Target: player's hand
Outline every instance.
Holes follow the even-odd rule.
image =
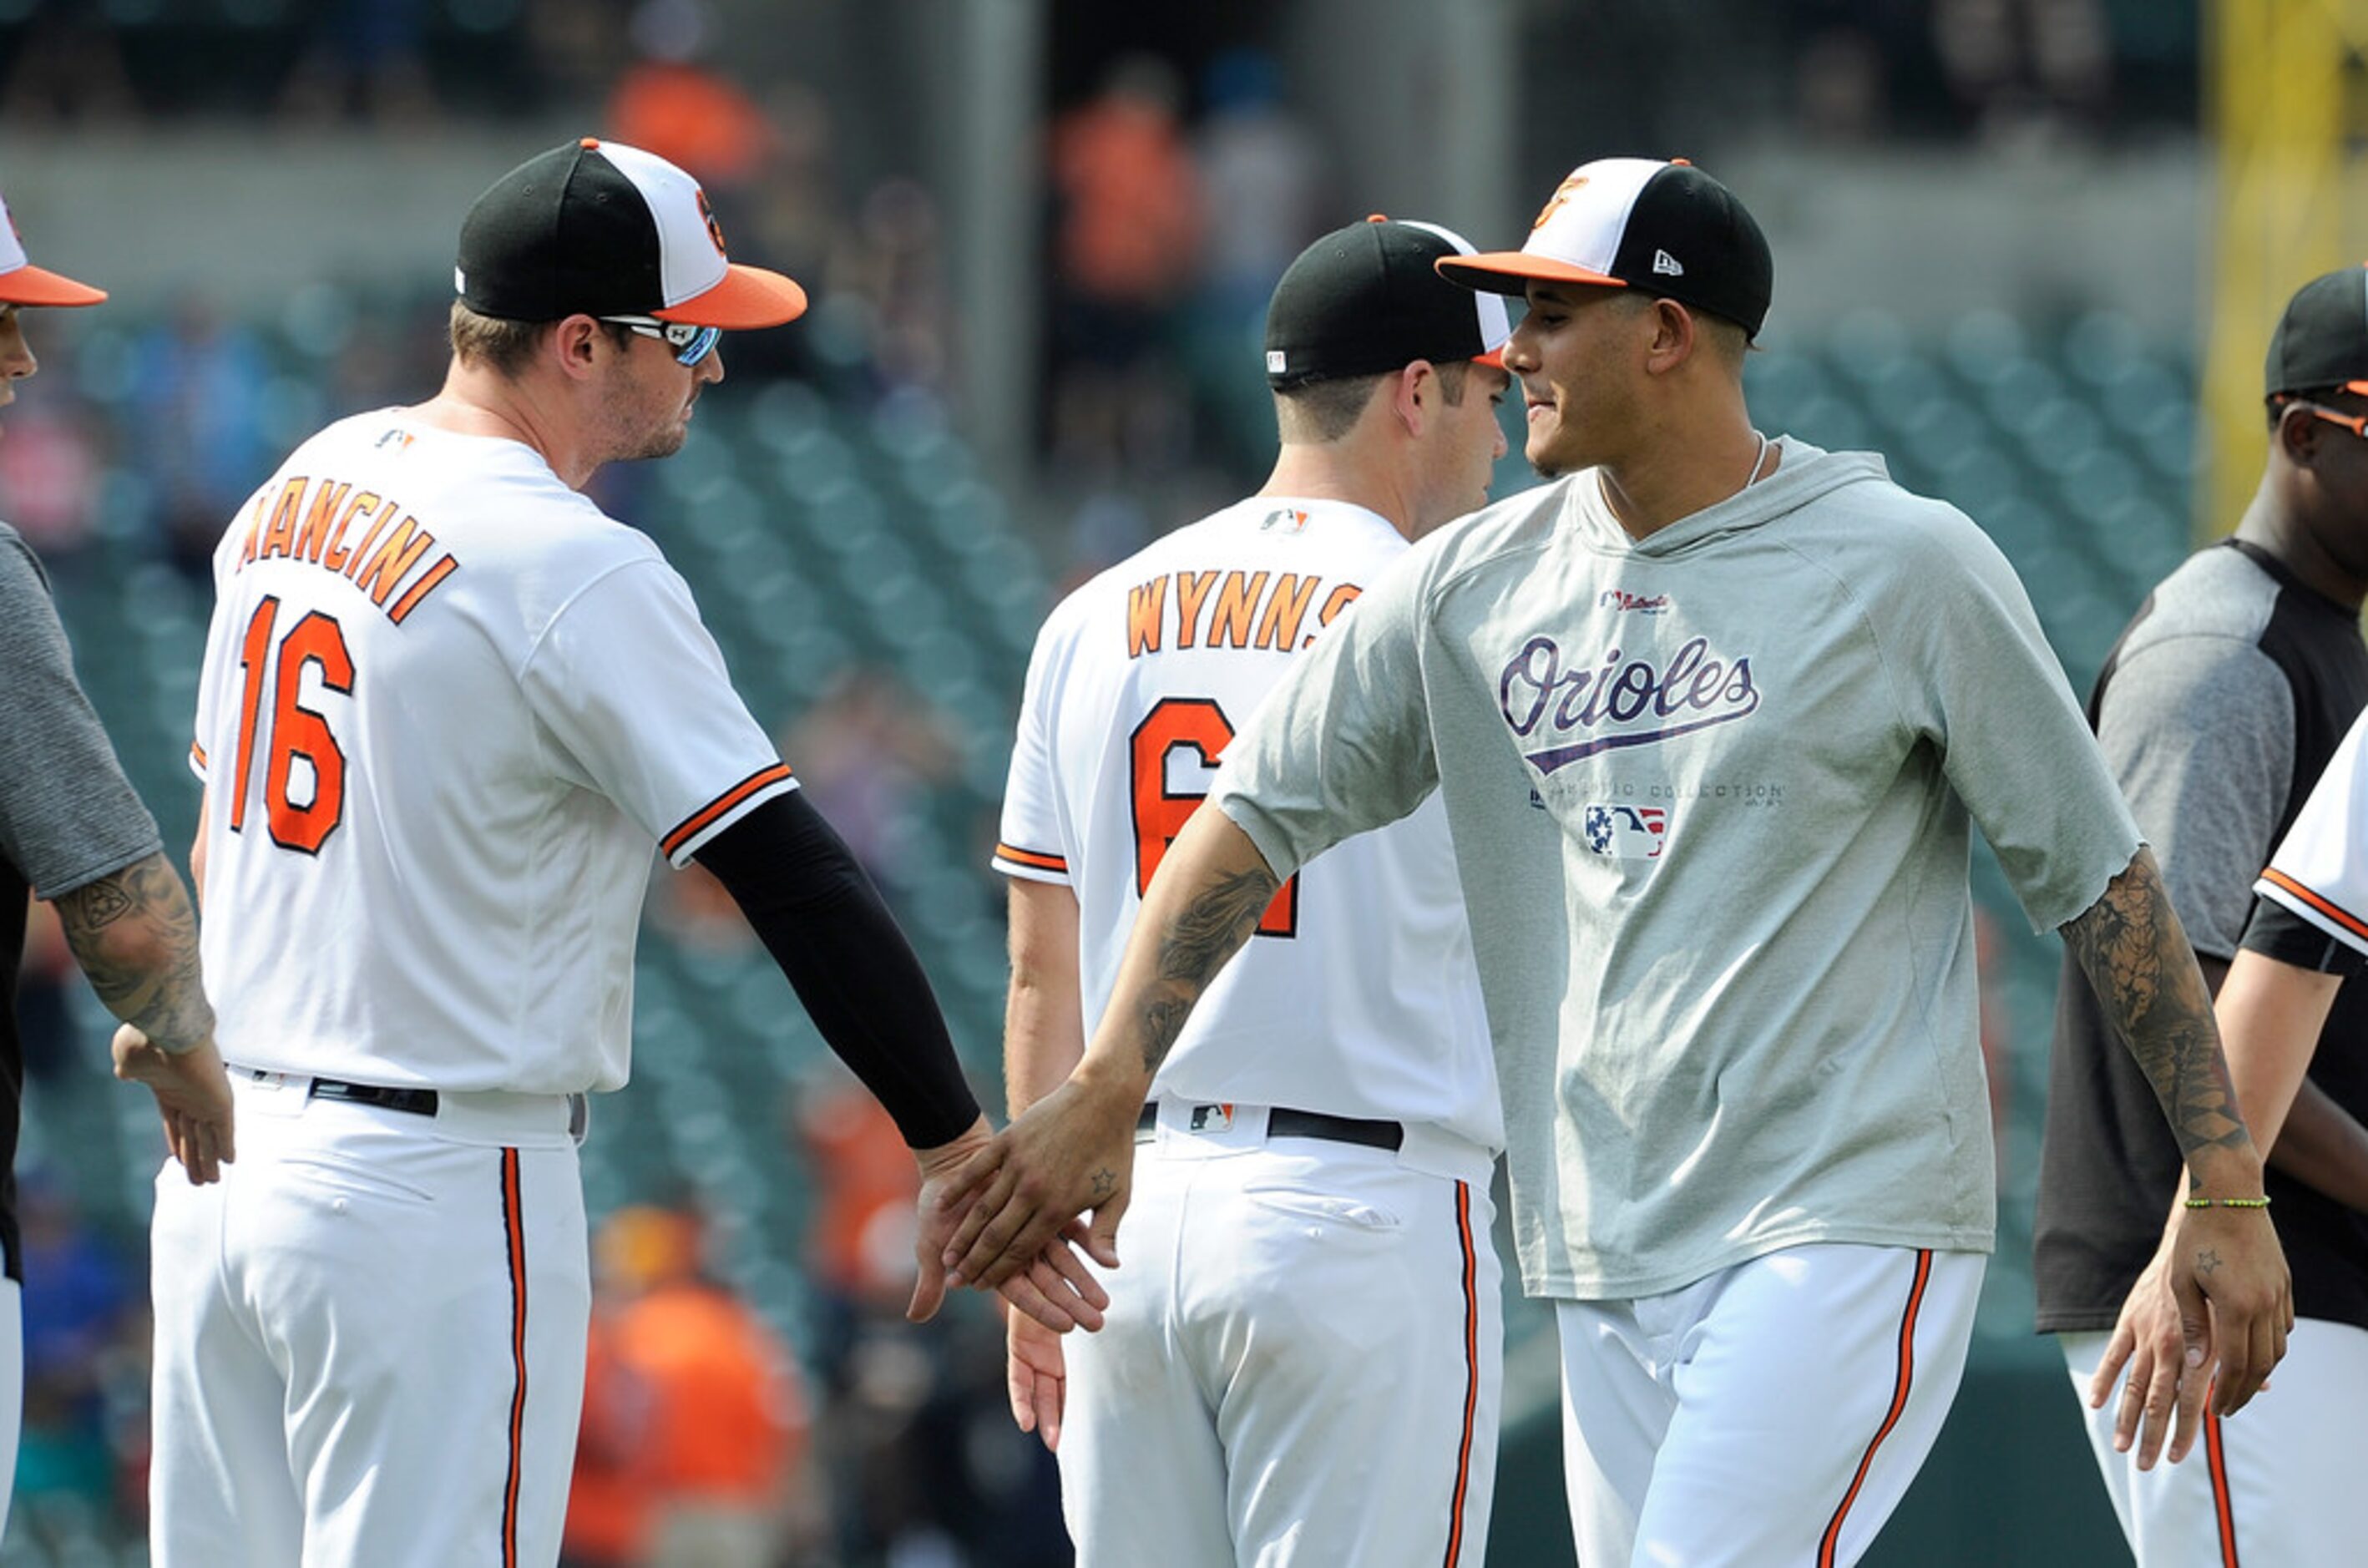
[[[1117,1267],[1116,1233],[1129,1199],[1136,1118],[1142,1102],[1139,1086],[1105,1087],[1081,1069],[1030,1108],[958,1172],[949,1190],[965,1211],[942,1256],[950,1282],[997,1289],[1063,1233],[1075,1238],[1094,1261],[1107,1267]],[[1082,1233],[1072,1223],[1088,1210],[1095,1218]]]
[[[111,1049],[115,1074],[120,1080],[146,1085],[155,1098],[170,1152],[182,1165],[192,1186],[219,1180],[221,1165],[234,1161],[233,1112],[231,1087],[219,1051],[210,1040],[177,1056],[163,1051],[140,1028],[126,1023],[116,1030]]]
[[[1021,1432],[1035,1432],[1049,1451],[1057,1452],[1064,1405],[1065,1385],[1064,1349],[1060,1336],[1023,1312],[1007,1312],[1008,1390],[1012,1415]]]
[[[943,1258],[956,1227],[968,1207],[955,1187],[953,1178],[968,1159],[988,1147],[994,1134],[984,1116],[950,1143],[915,1153],[925,1179],[917,1202],[916,1283],[906,1314],[912,1322],[928,1321],[941,1306],[947,1285]],[[1003,1284],[1001,1292],[1011,1305],[1057,1335],[1077,1327],[1099,1330],[1109,1296],[1076,1252],[1087,1237],[1083,1225],[1072,1225],[1044,1247],[1023,1269],[1015,1269]]]
[[[2209,1323],[2198,1321],[2191,1334],[2168,1279],[2169,1236],[2132,1288],[2088,1391],[2090,1408],[2102,1409],[2127,1367],[2115,1418],[2114,1447],[2121,1453],[2136,1447],[2138,1468],[2149,1471],[2162,1453],[2166,1437],[2169,1437],[2169,1458],[2175,1463],[2184,1459],[2192,1445],[2210,1379],[2202,1367],[2209,1336]]]
[[[2202,1351],[2201,1365],[2213,1369],[2210,1396],[2214,1414],[2225,1418],[2241,1409],[2262,1386],[2283,1354],[2294,1320],[2291,1276],[2267,1210],[2214,1208],[2180,1211],[2168,1250],[2168,1279],[2179,1302],[2190,1362]]]

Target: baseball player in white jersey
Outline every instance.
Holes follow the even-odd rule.
[[[1127,1257],[1104,1328],[1065,1340],[1017,1313],[1009,1323],[1013,1410],[1060,1455],[1064,1512],[1082,1565],[1451,1564],[1481,1560],[1492,1493],[1501,1365],[1501,1309],[1488,1176],[1504,1137],[1495,1073],[1444,814],[1434,801],[1398,824],[1344,846],[1277,892],[1249,952],[1219,982],[1153,1080],[1142,1111]],[[1501,301],[1447,285],[1432,264],[1473,248],[1445,229],[1375,219],[1325,235],[1286,271],[1269,304],[1266,354],[1283,439],[1276,468],[1258,494],[1168,535],[1074,592],[1045,623],[1030,668],[994,863],[1010,881],[1012,980],[1005,1050],[1014,1115],[1064,1079],[1108,1003],[1125,939],[1159,858],[1206,794],[1226,746],[1280,675],[1425,532],[1481,503],[1505,442],[1496,411],[1509,381],[1494,357],[1508,328]]]
[[[829,1040],[894,1113],[926,1170],[985,1135],[925,980],[882,905],[734,693],[685,585],[647,537],[607,517],[578,490],[602,462],[676,451],[700,391],[722,377],[718,332],[788,322],[805,303],[791,278],[729,262],[702,194],[684,172],[636,148],[586,140],[529,159],[485,191],[461,228],[451,371],[434,400],[341,420],[301,446],[231,523],[221,545],[192,758],[206,790],[197,857],[221,1045],[238,1098],[243,1158],[218,1187],[160,1186],[155,1215],[154,1561],[161,1564],[500,1566],[555,1562],[584,1377],[589,1276],[576,1155],[588,1095],[626,1082],[634,938],[654,845],[677,868],[696,857],[731,889]],[[934,1259],[924,1267],[916,1312],[934,1309]]]
[[[1935,1438],[1964,1361],[1993,1216],[1994,1177],[1977,1031],[1967,840],[1978,821],[2036,926],[2064,928],[2160,1090],[2200,1192],[2258,1199],[2261,1165],[2235,1112],[2203,982],[2145,850],[2009,567],[1962,514],[1898,490],[1872,454],[1830,453],[1752,428],[1740,372],[1770,300],[1772,267],[1760,230],[1726,188],[1685,164],[1609,158],[1573,171],[1519,251],[1441,259],[1447,277],[1529,300],[1503,357],[1525,390],[1530,460],[1557,479],[1428,537],[1276,686],[1151,885],[1100,1026],[1077,1072],[957,1176],[950,1191],[978,1193],[948,1253],[959,1276],[987,1284],[1087,1208],[1099,1233],[1126,1201],[1129,1102],[1281,878],[1321,873],[1326,848],[1444,797],[1497,1051],[1525,1290],[1555,1301],[1563,1350],[1565,1473],[1580,1560],[1593,1567],[1846,1565],[1864,1553]],[[2174,1245],[2180,1290],[2217,1318],[2221,1403],[2250,1397],[2290,1322],[2283,1257],[2259,1213],[2218,1206],[2190,1215]]]

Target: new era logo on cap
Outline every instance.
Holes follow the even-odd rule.
[[[1452,280],[1477,290],[1518,296],[1531,280],[1635,289],[1725,317],[1756,336],[1764,321],[1772,290],[1772,264],[1766,240],[1750,214],[1725,187],[1686,162],[1610,157],[1585,165],[1566,177],[1545,204],[1521,250],[1442,260],[1439,270]]]
[[[466,304],[486,316],[543,322],[579,312],[598,316],[642,315],[701,326],[746,328],[781,324],[803,313],[807,301],[801,286],[781,274],[730,262],[705,194],[685,171],[650,153],[618,142],[586,138],[543,153],[509,172],[480,197],[463,222],[455,283]]]

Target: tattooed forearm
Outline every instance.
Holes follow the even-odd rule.
[[[1144,1063],[1146,1071],[1156,1072],[1172,1047],[1201,991],[1247,939],[1281,884],[1262,868],[1228,875],[1182,911],[1161,935],[1158,951],[1158,989],[1145,1003],[1141,1015]]]
[[[201,986],[196,917],[179,877],[160,853],[59,897],[55,903],[68,944],[98,996],[115,1017],[140,1028],[161,1048],[175,1053],[195,1048],[211,1037],[214,1018]]]
[[[2212,1000],[2166,893],[2150,850],[2144,849],[2091,908],[2062,929],[2102,1005],[2103,1011],[2151,1084],[2184,1155],[2206,1147],[2238,1147],[2249,1142],[2214,1023]]]

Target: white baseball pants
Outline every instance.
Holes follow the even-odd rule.
[[[436,1116],[313,1097],[302,1077],[256,1083],[234,1072],[239,1155],[218,1184],[193,1188],[173,1164],[158,1178],[151,1277],[155,1312],[152,1559],[157,1568],[543,1568],[556,1562],[582,1396],[589,1292],[585,1210],[564,1096],[445,1096]]]
[[[2195,1446],[2180,1464],[2160,1459],[2150,1472],[2137,1470],[2135,1452],[2116,1453],[2112,1447],[2118,1396],[2096,1412],[2087,1409],[2087,1390],[2111,1336],[2103,1332],[2058,1335],[2089,1436],[2123,1533],[2140,1568],[2354,1568],[2368,1557],[2368,1494],[2360,1462],[2368,1419],[2368,1330],[2324,1320],[2298,1319],[2288,1337],[2287,1354],[2266,1386],[2238,1414],[2224,1422],[2207,1413]]]
[[[1139,1143],[1106,1327],[1064,1336],[1069,1374],[1060,1460],[1064,1513],[1081,1568],[1468,1568],[1482,1562],[1493,1495],[1502,1375],[1501,1273],[1492,1243],[1487,1153],[1469,1148],[1462,1177],[1408,1167],[1438,1148],[1400,1153],[1314,1139],[1265,1137],[1262,1110],[1242,1107],[1225,1128],[1196,1135],[1165,1116],[1156,1141]]]
[[[1859,1560],[1901,1498],[1936,1439],[1963,1374],[1986,1260],[1976,1254],[1820,1244],[1780,1250],[1665,1294],[1622,1301],[1557,1301],[1563,1360],[1565,1476],[1578,1558],[1591,1568],[1844,1568]]]

